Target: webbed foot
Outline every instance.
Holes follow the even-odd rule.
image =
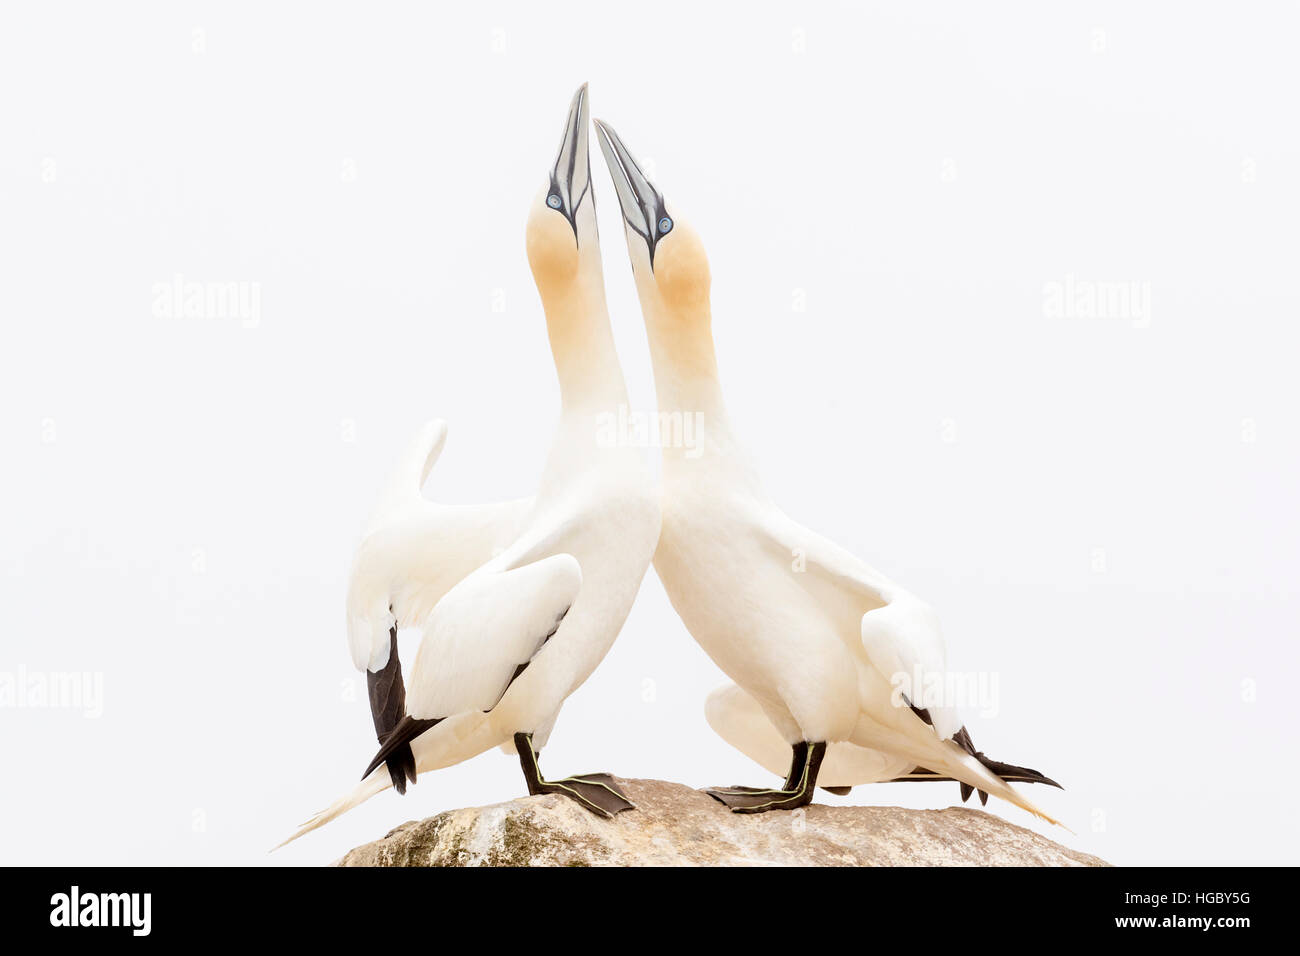
[[[773,810],[790,810],[807,805],[812,802],[817,776],[827,745],[822,743],[801,743],[794,746],[790,772],[782,788],[758,788],[739,786],[709,788],[704,791],[736,813],[758,813]]]
[[[546,780],[541,776],[538,755],[533,747],[531,733],[515,733],[514,740],[530,795],[553,793],[566,796],[593,813],[606,818],[635,807],[609,773],[582,774],[555,780]]]

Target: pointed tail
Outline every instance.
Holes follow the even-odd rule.
[[[1033,769],[1008,764],[988,758],[984,753],[975,749],[967,729],[963,726],[952,738],[955,743],[1003,782],[1040,783],[1063,789],[1062,785]],[[972,793],[978,790],[981,804],[987,805],[988,792],[965,781],[918,766],[908,773],[896,778],[892,782],[931,781],[959,781],[962,803],[966,802]]]
[[[372,773],[355,786],[350,793],[337,800],[305,822],[289,837],[272,848],[272,852],[333,820],[377,794],[393,785],[388,772]]]
[[[423,721],[406,716],[388,737],[363,779],[347,794],[300,826],[298,830],[274,849],[278,848],[333,820],[393,785],[389,771],[380,765],[405,745],[411,745],[416,772],[424,773],[459,763],[500,743],[500,736],[488,713],[467,712],[442,720]],[[430,730],[433,724],[438,728],[425,736],[421,730]]]
[[[416,762],[409,743],[419,734],[440,722],[439,720],[418,720],[407,715],[400,720],[366,770],[363,778],[349,794],[339,799],[301,825],[295,833],[273,848],[272,852],[333,820],[380,792],[393,786],[400,774],[407,772],[409,760],[409,779],[414,783],[417,773]],[[401,772],[393,767],[394,760],[400,760]],[[402,776],[403,790],[406,779]],[[380,767],[387,761],[387,768]]]
[[[971,746],[964,728],[953,739],[941,741],[942,753],[936,753],[937,759],[921,769],[948,776],[962,784],[963,800],[974,790],[1001,798],[1052,824],[1064,826],[1009,785],[996,768],[1006,769],[1010,779],[1020,779],[1026,782],[1041,782],[1060,787],[1057,783],[1034,771],[989,760]]]

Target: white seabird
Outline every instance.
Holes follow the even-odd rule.
[[[430,612],[407,688],[405,710],[355,789],[302,826],[290,840],[320,826],[393,784],[380,765],[409,743],[417,774],[456,764],[498,745],[517,750],[529,793],[559,793],[606,817],[633,806],[607,773],[546,780],[537,762],[565,699],[590,676],[616,639],[652,558],[660,527],[659,495],[637,448],[602,441],[599,423],[627,405],[628,398],[609,323],[589,171],[587,86],[574,96],[561,146],[547,185],[533,203],[527,226],[527,253],[544,309],[561,391],[561,417],[538,490],[508,547],[452,586]]]
[[[671,601],[692,636],[739,688],[714,694],[710,716],[726,738],[770,766],[773,735],[783,742],[791,760],[781,788],[717,787],[707,792],[738,813],[795,808],[810,803],[831,744],[835,788],[901,776],[952,778],[962,783],[964,797],[973,789],[998,796],[1046,819],[1052,820],[1008,784],[1008,780],[1053,783],[1035,771],[992,761],[977,751],[951,702],[930,699],[896,680],[924,674],[923,687],[946,672],[946,653],[936,616],[928,606],[831,541],[795,523],[769,499],[731,431],[719,382],[711,325],[709,264],[699,237],[665,201],[612,128],[597,119],[600,143],[620,200],[628,247],[651,352],[660,414],[702,415],[702,434],[693,449],[663,448],[663,527],[653,563]]]
[[[398,628],[424,626],[437,602],[457,583],[515,540],[532,504],[532,498],[470,505],[447,505],[427,500],[421,491],[446,442],[447,423],[437,420],[425,424],[403,453],[379,499],[353,561],[346,604],[348,646],[355,666],[366,674],[370,707],[377,737],[381,745],[405,714],[405,691],[397,640]],[[416,777],[416,765],[408,743],[389,755],[387,765],[394,788],[401,794]]]

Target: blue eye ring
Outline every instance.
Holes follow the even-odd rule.
[[[664,216],[657,223],[660,234],[666,234],[672,230],[673,226],[673,222],[671,218]]]
[[[557,210],[561,208],[562,204],[561,198],[555,194],[550,194],[547,198],[546,202],[549,207]]]

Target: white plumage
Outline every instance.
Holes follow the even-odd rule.
[[[388,664],[390,628],[422,626],[438,601],[459,581],[513,541],[533,499],[470,505],[444,505],[427,500],[421,491],[446,442],[447,424],[437,419],[424,425],[400,458],[373,511],[363,539],[356,552],[349,581],[346,610],[348,646],[354,665],[361,670],[378,671]]]
[[[782,740],[794,757],[785,789],[720,788],[709,791],[735,809],[752,812],[807,802],[820,758],[831,786],[879,781],[883,772],[922,766],[1046,816],[995,774],[969,743],[955,708],[947,700],[909,700],[907,680],[945,685],[946,653],[935,613],[925,604],[828,539],[794,522],[768,498],[732,431],[719,384],[711,327],[709,264],[698,235],[663,198],[613,130],[598,120],[602,149],[618,190],[626,225],[625,233],[650,346],[661,415],[694,415],[703,421],[702,441],[692,449],[664,447],[663,528],[653,564],[675,609],[698,644],[744,692],[723,690],[709,701],[709,719],[728,740],[779,773],[772,737]]]
[[[587,161],[586,86],[576,93],[550,184],[534,200],[527,228],[527,253],[542,300],[561,391],[561,416],[536,497],[528,501],[463,509],[431,508],[417,493],[446,435],[439,422],[430,426],[410,449],[383,500],[360,556],[349,597],[349,640],[355,662],[373,669],[386,663],[392,620],[423,625],[422,642],[407,683],[406,717],[380,750],[378,762],[405,731],[419,774],[454,764],[498,745],[509,751],[516,734],[528,735],[530,748],[544,747],[564,700],[593,673],[619,633],[652,557],[660,526],[658,494],[637,448],[602,444],[597,422],[627,406],[628,398],[609,325]],[[605,775],[545,782],[532,757],[522,762],[530,787],[553,787],[597,812],[612,813],[630,806]],[[352,792],[306,823],[290,840],[318,827],[390,785],[389,774],[378,764]]]
[[[488,711],[495,707],[518,667],[530,662],[556,630],[578,594],[583,578],[577,561],[569,554],[556,554],[513,569],[484,568],[472,574],[454,588],[440,604],[427,627],[415,661],[408,691],[407,710],[414,718],[439,718],[470,710]]]
[[[729,744],[775,775],[785,776],[790,762],[790,744],[778,732],[751,695],[735,684],[728,684],[713,691],[706,700],[705,715],[710,727]],[[844,787],[894,780],[909,772],[914,767],[910,760],[842,741],[830,743],[818,778],[819,786]]]

